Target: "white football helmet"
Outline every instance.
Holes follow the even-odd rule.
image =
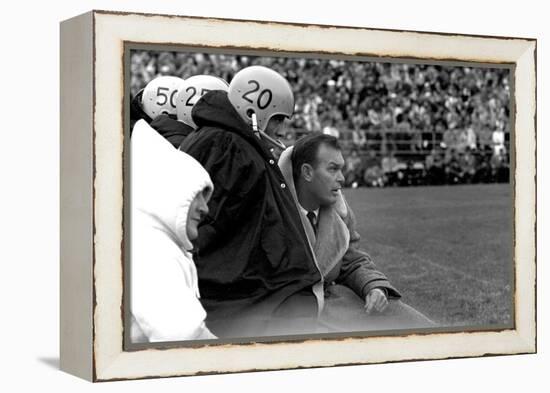
[[[253,126],[252,114],[255,114],[258,130],[264,132],[269,120],[275,115],[279,114],[291,119],[294,109],[294,98],[292,90],[287,80],[278,73],[268,68],[261,66],[250,66],[239,71],[234,77],[229,85],[228,94],[229,100],[239,114],[247,124]]]
[[[142,97],[142,107],[145,113],[152,119],[153,119],[162,114],[176,115],[176,96],[181,87],[184,82],[182,78],[171,76],[159,76],[148,83],[144,89]]]
[[[192,119],[191,112],[196,102],[206,93],[213,90],[222,90],[227,92],[229,85],[225,80],[214,76],[206,75],[196,75],[186,79],[182,86],[180,91],[177,95],[176,101],[177,115],[177,119],[190,126],[194,129],[198,128]]]

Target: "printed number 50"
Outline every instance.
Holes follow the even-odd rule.
[[[164,93],[170,91],[170,89],[166,87],[158,87],[157,92],[158,101],[155,103],[160,106],[165,105],[168,101],[168,95]],[[170,95],[170,105],[174,108],[176,108],[175,99],[178,90],[174,90]],[[161,98],[163,99],[161,102]]]

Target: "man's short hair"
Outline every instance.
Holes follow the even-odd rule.
[[[321,145],[327,145],[337,150],[341,151],[341,148],[336,137],[330,135],[319,133],[314,133],[301,138],[295,143],[291,157],[293,178],[293,179],[296,184],[301,174],[301,168],[303,164],[309,164],[314,167],[317,165],[317,154]]]

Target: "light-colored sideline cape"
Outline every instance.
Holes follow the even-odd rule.
[[[200,302],[197,272],[190,251],[193,246],[187,236],[186,225],[189,206],[197,194],[206,188],[208,192],[207,201],[211,195],[213,186],[208,174],[198,162],[188,155],[176,149],[144,121],[135,123],[131,139],[131,200],[131,214],[130,297],[132,319],[131,334],[132,342],[159,342],[214,338],[204,324],[206,313]]]

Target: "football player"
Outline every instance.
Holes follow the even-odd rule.
[[[209,173],[214,184],[214,192],[209,203],[209,214],[199,228],[197,262],[201,300],[208,314],[207,325],[219,337],[230,337],[309,333],[314,331],[318,310],[322,307],[323,297],[321,276],[312,254],[292,195],[272,153],[278,135],[284,127],[284,121],[293,115],[294,99],[292,89],[285,78],[271,69],[260,66],[250,66],[239,71],[230,82],[228,92],[212,91],[204,95],[195,105],[191,116],[198,129],[186,138],[180,148],[198,160]]]

